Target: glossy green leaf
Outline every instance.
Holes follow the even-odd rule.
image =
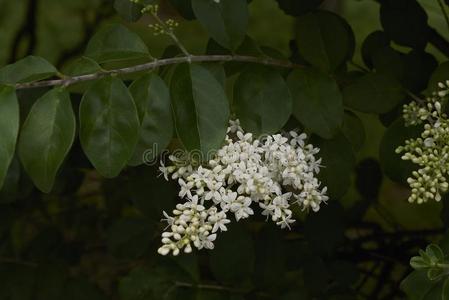
[[[233,224],[226,233],[221,234],[215,243],[215,249],[210,254],[210,267],[215,278],[224,283],[232,283],[236,284],[241,283],[253,273],[255,260],[253,239],[250,234],[239,224]]]
[[[355,47],[355,39],[352,30],[345,20],[333,13],[326,11],[317,11],[299,17],[297,23],[297,30],[296,41],[300,55],[308,62],[314,66],[325,72],[332,72],[346,61],[352,57]]]
[[[293,115],[308,129],[324,138],[331,138],[335,135],[342,124],[344,114],[342,97],[336,82],[330,77],[316,70],[303,68],[305,69],[296,70],[290,74],[287,81],[293,98]]]
[[[201,66],[207,69],[216,79],[222,86],[225,90],[226,88],[226,73],[223,64],[217,63],[203,63]]]
[[[204,155],[211,154],[210,151],[214,151],[220,148],[226,134],[229,116],[229,104],[222,87],[212,74],[204,68],[198,65],[192,64],[182,64],[177,66],[172,77],[170,89],[171,93],[175,119],[175,124],[178,135],[186,149],[190,151],[200,151]]]
[[[110,78],[105,78],[96,82],[87,90],[82,99],[80,106],[80,136],[81,144],[87,156],[99,173],[105,177],[116,177],[126,165],[133,154],[139,135],[139,122],[137,110],[133,100],[127,88],[121,80],[112,77]]]
[[[78,76],[82,75],[95,73],[101,71],[102,69],[100,65],[97,62],[92,59],[88,57],[84,56],[75,60],[69,64],[63,70],[64,74],[66,74],[72,76]]]
[[[150,74],[139,79],[133,82],[129,89],[132,96],[135,102],[140,122],[139,139],[134,154],[129,163],[134,166],[144,163],[149,163],[154,162],[157,157],[169,144],[173,136],[173,127],[172,112],[170,102],[170,97],[168,88],[162,79],[158,76],[154,74]]]
[[[292,112],[292,98],[288,87],[284,79],[277,71],[267,68],[252,68],[240,74],[234,86],[234,95],[233,104],[237,117],[246,131],[256,134],[265,134],[278,132],[287,122]]]
[[[246,0],[220,1],[219,2],[206,0],[192,0],[192,5],[193,11],[196,17],[212,38],[222,46],[228,49],[234,50],[238,48],[244,39],[248,25],[249,19],[249,14]]]
[[[148,48],[137,34],[131,31],[124,26],[119,24],[115,24],[106,27],[100,30],[92,37],[87,46],[85,55],[100,63],[117,60],[138,58],[148,56]]]
[[[35,56],[28,56],[12,64],[6,66],[0,69],[0,83],[20,83],[36,81],[48,78],[57,74],[56,68],[43,58]]]
[[[4,180],[7,175],[9,167],[14,156],[19,128],[19,106],[16,94],[14,88],[0,85],[0,137],[1,135],[0,144],[0,190],[3,185]]]
[[[53,186],[58,171],[73,143],[76,129],[76,122],[69,94],[62,88],[55,88],[39,98],[32,108],[22,128],[19,141],[19,156],[26,171],[38,188],[44,192],[50,192]]]
[[[392,77],[386,74],[376,73],[371,73],[357,79],[351,84],[345,87],[343,91],[344,104],[353,109],[363,112],[380,114],[388,112],[398,105],[405,96],[405,93],[400,83]]]

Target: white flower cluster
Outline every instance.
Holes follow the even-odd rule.
[[[442,111],[442,107],[449,93],[449,80],[444,83],[439,83],[440,90],[435,92],[422,103],[418,103],[414,101],[404,106],[403,113],[406,125],[415,125],[424,124],[424,130],[419,138],[406,140],[405,145],[401,146],[396,149],[396,153],[403,153],[402,160],[409,160],[420,167],[419,170],[413,172],[411,177],[407,179],[412,192],[409,198],[409,202],[425,203],[430,200],[440,201],[442,197],[441,194],[447,192],[449,187],[446,177],[449,173],[449,122],[447,114]]]
[[[173,165],[167,167],[162,164],[160,169],[166,179],[177,179],[180,186],[179,196],[187,201],[183,204],[178,204],[171,217],[164,212],[168,224],[167,231],[162,234],[162,245],[157,252],[163,255],[170,253],[177,256],[181,250],[187,253],[193,251],[191,247],[213,249],[217,231],[226,231],[230,213],[234,215],[236,220],[244,219],[254,214],[252,204],[256,202],[264,214],[282,228],[289,227],[295,221],[292,217],[291,205],[296,203],[304,210],[318,211],[321,203],[327,201],[326,187],[320,189],[320,183],[315,176],[319,171],[321,160],[314,157],[320,150],[305,142],[306,134],[298,134],[292,131],[286,137],[280,134],[268,136],[263,139],[254,139],[251,133],[244,133],[237,120],[230,123],[224,145],[211,160],[204,165],[195,167],[183,158],[169,156]]]

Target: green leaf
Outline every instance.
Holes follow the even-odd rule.
[[[24,167],[36,186],[42,191],[47,193],[51,191],[58,171],[73,143],[76,129],[76,122],[69,94],[62,88],[55,88],[39,98],[32,108],[28,116],[23,125],[19,141],[19,156]]]
[[[89,74],[98,72],[102,70],[101,66],[95,61],[92,59],[88,57],[84,56],[84,57],[79,58],[70,63],[67,67],[64,68],[63,73],[72,76],[77,76]]]
[[[373,64],[372,60],[375,53],[379,50],[385,47],[390,45],[390,40],[386,34],[382,31],[378,30],[373,32],[366,37],[362,45],[361,54],[364,62],[367,67],[372,68]]]
[[[345,111],[344,115],[343,124],[341,130],[343,134],[352,145],[355,152],[360,151],[363,146],[365,142],[366,136],[364,127],[363,123],[358,116],[350,111]]]
[[[226,233],[220,235],[216,242],[214,250],[210,252],[210,268],[215,278],[224,283],[240,284],[252,274],[253,274],[255,259],[254,252],[254,245],[251,235],[239,224],[233,224]]]
[[[8,170],[14,156],[19,127],[19,121],[20,117],[19,112],[19,106],[16,94],[14,88],[0,85],[0,137],[1,135],[0,144],[0,190],[8,173]]]
[[[222,86],[224,90],[225,88],[226,90],[226,73],[223,64],[217,63],[204,63],[200,65],[202,66],[210,72]]]
[[[363,112],[380,114],[388,112],[394,108],[404,98],[405,94],[400,83],[392,77],[386,74],[376,73],[370,73],[360,78],[356,79],[353,83],[345,87],[343,91],[343,96],[345,105],[356,110]]]
[[[8,83],[12,84],[36,81],[48,78],[57,74],[57,71],[54,66],[44,59],[40,57],[32,56],[28,56],[12,64],[8,65],[0,69],[0,83]]]
[[[415,269],[423,269],[428,268],[430,267],[428,263],[420,256],[414,256],[416,257],[412,257],[410,261],[410,266]]]
[[[410,300],[422,300],[427,299],[426,294],[432,289],[433,283],[428,279],[426,270],[419,270],[413,272],[402,281],[401,286],[401,290],[403,290]]]
[[[395,152],[396,148],[404,144],[406,139],[419,137],[422,128],[419,126],[405,126],[403,119],[398,119],[389,126],[381,140],[379,151],[379,157],[382,169],[389,178],[395,181],[405,183],[407,178],[410,176],[412,171],[416,169],[416,166],[409,161],[405,161],[401,159],[401,154],[396,154]]]
[[[381,2],[380,15],[380,20],[386,34],[395,42],[402,46],[406,46],[414,48],[423,49],[427,43],[430,30],[427,24],[427,15],[425,11],[416,0],[386,0]]]
[[[105,78],[96,82],[87,90],[82,99],[80,106],[80,138],[81,144],[88,158],[101,175],[108,178],[117,176],[127,163],[133,154],[139,135],[139,122],[137,110],[133,100],[127,88],[121,80],[113,77],[109,78]]]
[[[218,3],[214,1],[206,0],[192,0],[192,6],[194,14],[211,37],[222,46],[228,49],[236,50],[244,40],[249,20],[249,14],[246,0],[221,1]]]
[[[426,253],[431,257],[433,261],[438,262],[443,262],[444,260],[444,254],[442,250],[438,245],[434,244],[429,244],[426,249]]]
[[[314,10],[320,6],[323,1],[324,0],[275,0],[277,1],[279,6],[286,14],[294,16],[299,16]]]
[[[316,70],[304,68],[291,73],[287,80],[293,99],[293,115],[308,129],[324,138],[331,138],[335,135],[342,124],[344,114],[342,97],[336,82],[328,76]]]
[[[176,67],[173,74],[170,87],[175,118],[175,124],[178,135],[186,149],[190,151],[200,151],[204,155],[210,155],[212,151],[219,149],[225,137],[229,116],[229,104],[222,87],[212,74],[204,68],[198,65],[192,64],[181,64]]]
[[[351,144],[343,134],[340,133],[332,139],[328,140],[324,139],[320,139],[314,143],[320,148],[319,156],[322,158],[322,165],[326,167],[321,169],[318,178],[322,181],[322,185],[328,187],[328,193],[331,199],[340,199],[345,194],[349,187],[351,180],[351,174],[355,165],[355,155]]]
[[[297,30],[296,41],[300,55],[308,62],[319,69],[325,72],[331,72],[341,65],[347,60],[351,58],[354,52],[355,46],[355,39],[352,30],[345,20],[333,13],[325,11],[317,11],[299,17],[297,23]]]
[[[391,77],[395,78],[398,82],[402,82],[405,72],[405,66],[403,57],[403,53],[395,50],[392,47],[386,46],[374,52],[372,56],[373,65],[376,72],[383,74],[387,74]]]
[[[173,136],[173,123],[169,92],[168,88],[162,79],[158,76],[154,74],[149,74],[133,82],[129,88],[131,94],[135,102],[140,122],[139,140],[136,147],[134,154],[129,163],[130,165],[135,166],[144,163],[149,163],[154,162],[157,157],[169,144]]]
[[[149,52],[147,47],[138,35],[120,24],[115,24],[106,27],[100,30],[92,37],[87,46],[85,55],[100,63],[117,60],[126,59],[133,59],[148,56]]]
[[[278,132],[287,122],[292,112],[292,101],[289,89],[283,77],[275,70],[263,67],[259,68],[251,68],[241,74],[235,83],[234,88],[234,98],[233,103],[237,117],[240,121],[244,129],[258,135]]]
[[[434,281],[441,279],[444,274],[445,274],[445,270],[441,268],[435,267],[427,270],[427,276],[429,280]]]

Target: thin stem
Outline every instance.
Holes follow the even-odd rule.
[[[25,89],[42,87],[61,86],[69,86],[77,83],[95,80],[115,74],[116,75],[123,75],[152,70],[162,66],[171,65],[189,62],[227,62],[231,61],[253,63],[276,67],[289,68],[302,68],[303,66],[292,63],[288,61],[280,60],[269,58],[263,58],[251,56],[229,55],[205,55],[195,56],[186,56],[163,59],[150,62],[134,66],[104,71],[100,71],[95,73],[78,76],[68,77],[61,79],[47,80],[28,83],[23,83],[15,84],[15,89]]]
[[[449,30],[449,18],[443,3],[442,0],[437,0],[438,3],[445,19],[446,23],[448,27]]]
[[[150,10],[150,13],[153,17],[162,27],[163,28],[165,33],[171,38],[184,54],[185,56],[190,57],[191,55],[180,41],[173,32],[173,30],[166,25],[159,17],[155,11]]]

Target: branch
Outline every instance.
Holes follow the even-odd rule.
[[[191,62],[227,62],[231,61],[238,62],[244,62],[260,64],[276,67],[289,68],[301,68],[302,66],[286,61],[269,58],[263,58],[251,56],[229,55],[203,55],[199,56],[186,56],[157,60],[147,63],[130,67],[97,72],[96,73],[59,79],[16,84],[15,89],[25,89],[42,87],[61,86],[69,86],[77,83],[94,80],[113,75],[123,75],[152,70],[163,66]]]

